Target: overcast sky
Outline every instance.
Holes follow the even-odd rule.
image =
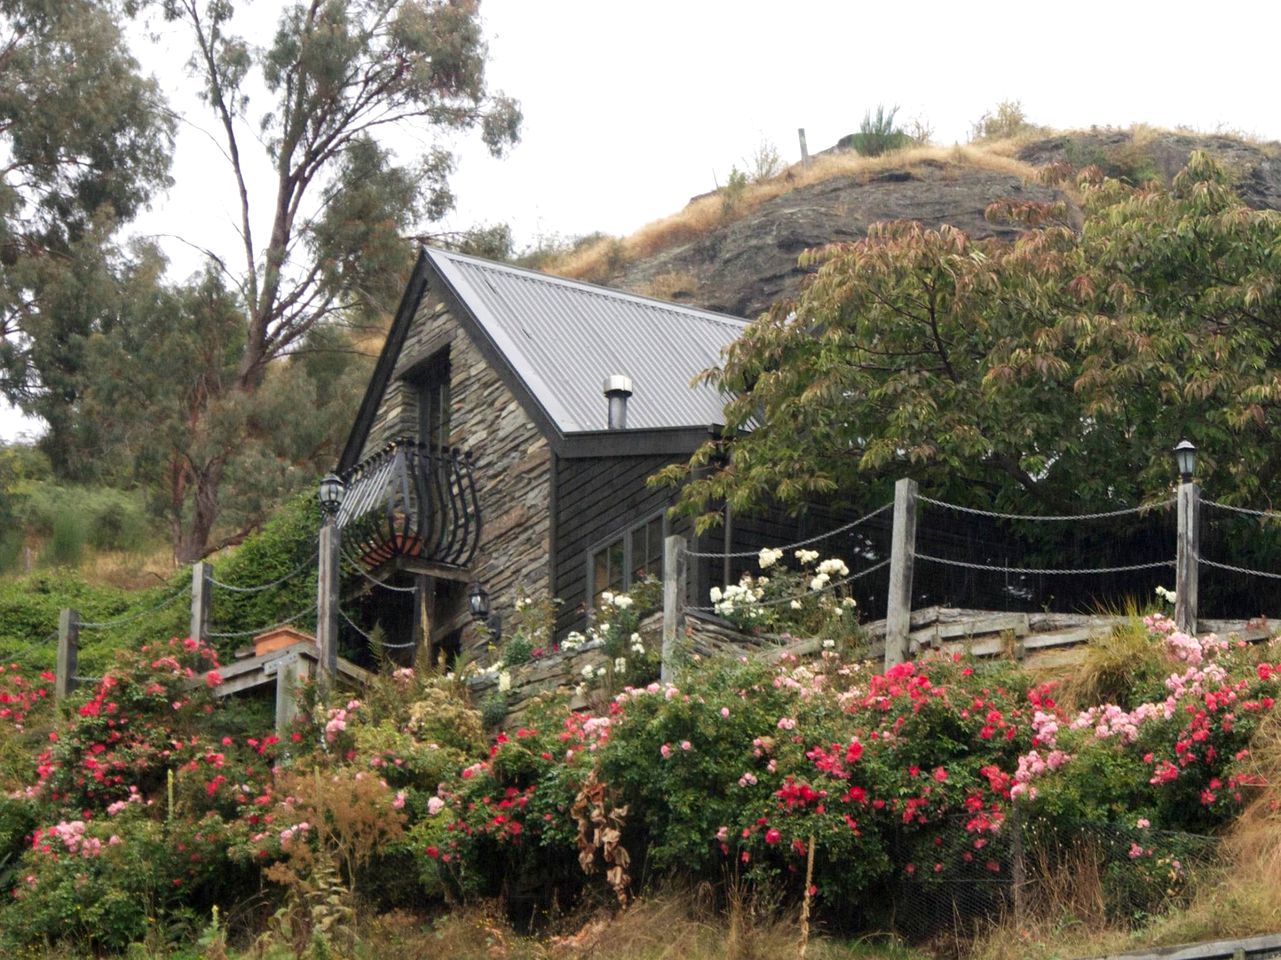
[[[1060,128],[1132,124],[1239,130],[1268,139],[1281,139],[1281,110],[1277,108],[1276,51],[1281,7],[1269,2],[1082,2],[1062,4],[917,0],[907,4],[769,0],[482,0],[490,51],[489,84],[520,99],[524,113],[523,141],[503,160],[492,160],[479,145],[458,140],[459,168],[452,182],[460,203],[446,227],[507,222],[521,247],[544,235],[572,236],[598,230],[622,235],[680,208],[691,196],[710,190],[766,140],[788,161],[798,160],[797,128],[805,127],[811,152],[825,148],[857,128],[865,110],[898,104],[900,119],[927,122],[939,144],[966,140],[972,122],[1003,99],[1019,99],[1031,121]],[[172,187],[135,228],[163,238],[179,277],[199,267],[199,256],[176,237],[235,258],[235,191],[229,170],[210,136],[217,128],[191,91],[185,34],[153,22],[154,42],[135,31],[135,54],[189,121],[180,127]],[[249,37],[269,41],[281,2],[240,0],[238,13]],[[270,171],[263,165],[251,185],[251,198],[264,221],[271,214]],[[405,130],[394,141],[404,152],[429,141],[428,130]],[[0,416],[0,433],[9,438],[33,425]]]

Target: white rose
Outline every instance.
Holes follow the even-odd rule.
[[[498,690],[501,692],[506,692],[511,689],[512,681],[511,674],[507,671],[503,671],[499,674],[498,681]]]
[[[620,657],[614,660],[614,669],[616,673],[622,673],[626,671],[627,665],[626,658]]]

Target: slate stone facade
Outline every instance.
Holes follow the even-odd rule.
[[[414,384],[415,374],[442,351],[448,351],[450,380],[449,444],[471,452],[482,520],[481,542],[470,572],[490,593],[496,613],[507,621],[520,591],[539,597],[548,595],[551,539],[551,452],[548,442],[466,332],[440,300],[428,292],[415,315],[361,455],[363,460],[397,437],[411,437],[419,434],[418,392]],[[463,640],[464,649],[477,643],[475,628],[467,623]]]

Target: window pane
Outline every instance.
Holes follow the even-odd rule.
[[[632,531],[630,535],[631,541],[631,556],[632,568],[629,586],[634,585],[646,576],[647,564],[646,526],[641,526]]]
[[[663,519],[661,515],[652,519],[648,525],[648,535],[647,573],[661,580],[663,575],[664,540],[663,535]]]
[[[449,443],[450,416],[450,367],[448,353],[443,351],[432,359],[416,381],[419,418],[419,441],[436,451],[444,447]]]
[[[609,578],[608,557],[608,549],[602,549],[593,555],[592,566],[592,607],[599,606],[600,596],[608,587]]]
[[[609,555],[609,589],[617,591],[623,589],[625,565],[624,554],[624,540],[620,538],[606,548]]]
[[[599,606],[601,594],[606,591],[621,591],[624,587],[624,574],[625,570],[624,553],[624,540],[620,538],[592,555],[592,606]]]

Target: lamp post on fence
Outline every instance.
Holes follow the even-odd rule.
[[[325,516],[319,536],[317,595],[317,638],[320,678],[325,683],[331,682],[337,670],[338,610],[339,588],[340,536],[337,519],[345,491],[345,485],[341,478],[330,473],[321,481],[318,494]]]
[[[1178,629],[1189,634],[1195,634],[1197,625],[1200,489],[1194,480],[1196,461],[1196,447],[1184,438],[1173,449],[1180,480],[1177,497],[1178,532],[1177,536],[1175,621]]]

